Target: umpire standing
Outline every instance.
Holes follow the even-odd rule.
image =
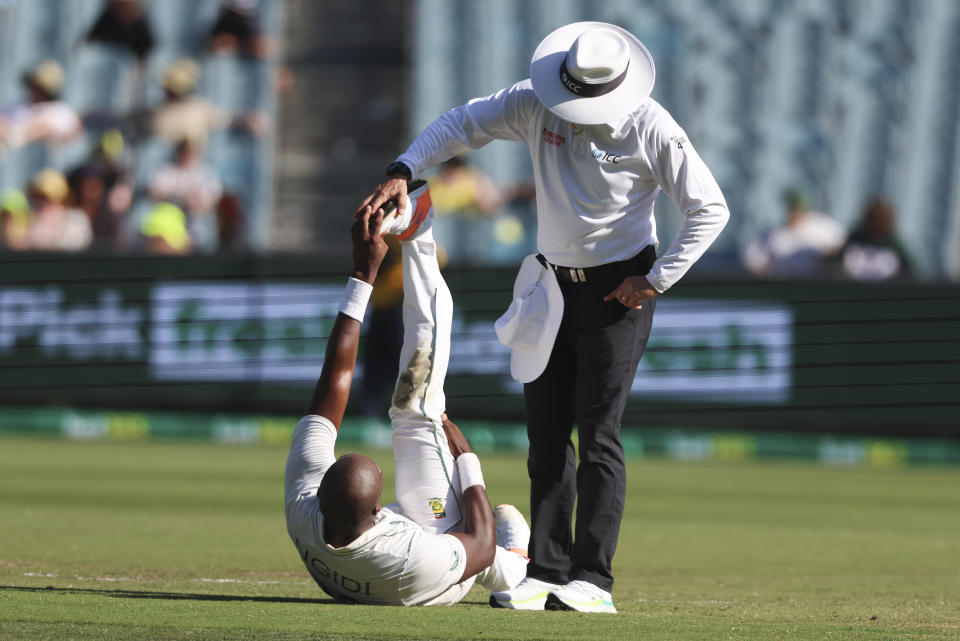
[[[611,566],[624,506],[625,462],[619,435],[622,415],[651,326],[656,297],[677,282],[718,236],[730,215],[715,179],[670,114],[649,95],[655,81],[654,62],[638,38],[616,25],[581,21],[555,30],[540,43],[531,61],[530,78],[487,97],[474,99],[445,113],[424,130],[387,171],[387,179],[359,206],[358,215],[406,192],[406,181],[452,156],[499,139],[526,142],[536,176],[539,260],[555,272],[563,300],[562,318],[553,348],[543,353],[542,374],[524,385],[528,427],[532,533],[527,578],[513,591],[491,593],[491,606],[519,609],[550,609],[613,613]],[[661,189],[674,200],[684,217],[676,238],[658,259],[653,205]],[[579,435],[579,467],[571,435],[576,423]],[[570,527],[578,497],[575,536]]]

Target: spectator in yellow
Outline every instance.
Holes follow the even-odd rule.
[[[49,144],[64,144],[72,141],[79,136],[83,128],[81,121],[75,110],[59,98],[64,79],[64,71],[60,64],[53,60],[48,60],[41,63],[23,75],[23,82],[28,92],[28,100],[8,106],[0,110],[0,146],[15,148],[25,146],[35,142],[43,142]]]
[[[174,204],[160,202],[156,204],[143,220],[140,231],[144,239],[144,248],[148,253],[166,255],[184,255],[190,253],[191,247],[191,240],[187,230],[185,213]]]
[[[436,215],[434,222],[436,238],[446,249],[451,261],[474,263],[482,262],[491,242],[491,219],[503,205],[503,197],[494,182],[484,172],[469,166],[461,156],[455,156],[440,165],[438,174],[429,179],[431,197]]]
[[[215,169],[204,162],[204,151],[202,145],[192,139],[184,139],[177,144],[172,162],[159,168],[150,181],[149,188],[150,197],[157,202],[165,202],[177,205],[187,215],[187,224],[195,249],[208,252],[216,249],[217,234],[215,210],[223,192],[223,185]]]
[[[0,197],[0,249],[6,249],[17,250],[25,248],[27,231],[31,221],[32,215],[27,197],[21,190],[7,190]]]

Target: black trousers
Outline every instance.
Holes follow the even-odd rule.
[[[627,276],[647,273],[655,255],[650,247],[633,259],[607,266],[594,278],[588,270],[586,282],[559,282],[565,303],[563,318],[548,365],[541,377],[524,386],[529,442],[528,472],[531,480],[531,534],[527,576],[554,583],[583,580],[609,591],[613,584],[611,566],[618,538],[625,497],[625,463],[620,437],[621,420],[631,385],[649,336],[656,299],[644,301],[640,310],[627,309],[617,301],[603,302],[603,297],[615,289]],[[579,466],[571,436],[575,423],[579,430]],[[575,537],[571,527],[575,499],[577,512]]]

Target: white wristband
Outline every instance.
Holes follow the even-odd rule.
[[[361,322],[363,321],[366,308],[373,288],[371,284],[365,282],[351,277],[348,281],[347,286],[342,299],[338,308],[339,312],[344,314]]]
[[[479,460],[476,454],[469,452],[460,455],[456,460],[460,480],[461,492],[465,491],[470,487],[477,485],[485,489],[485,485]]]

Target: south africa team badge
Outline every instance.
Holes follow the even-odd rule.
[[[428,502],[434,517],[437,520],[445,518],[446,514],[443,499],[439,498],[429,498]]]

